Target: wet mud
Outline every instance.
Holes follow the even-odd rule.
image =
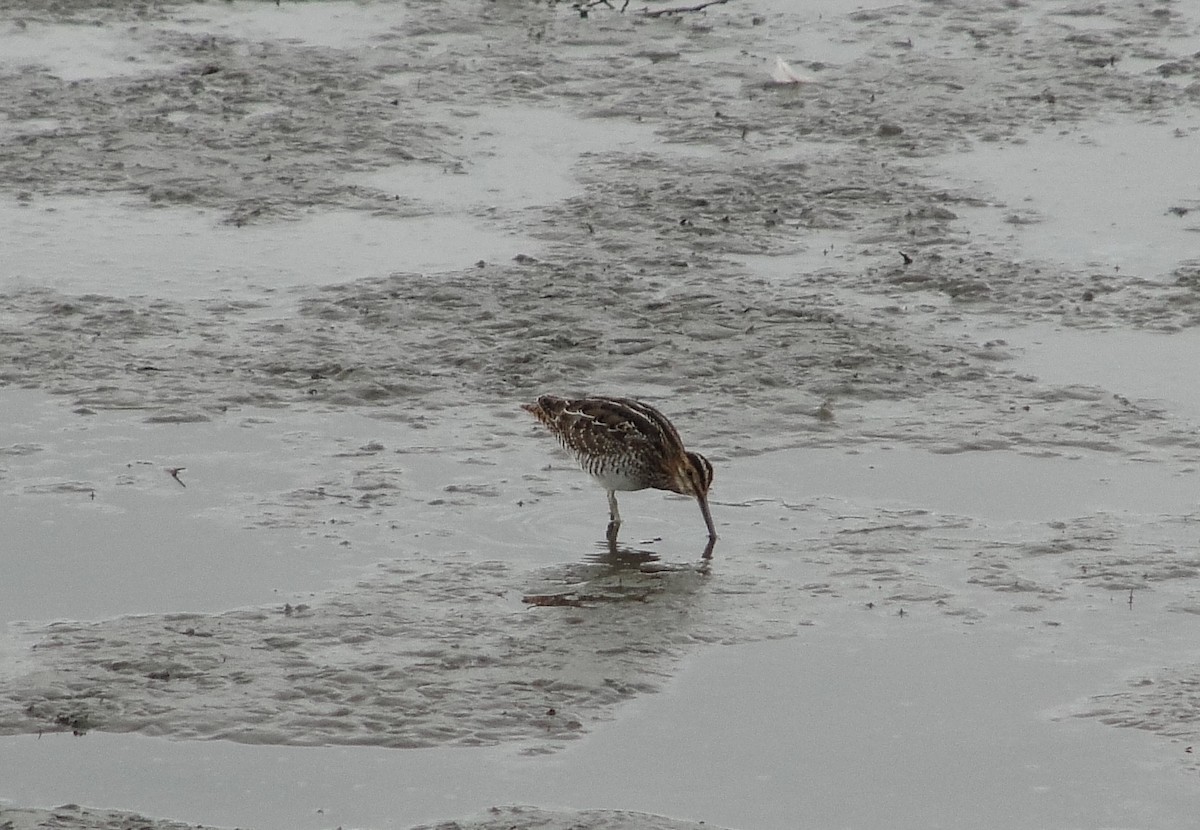
[[[476,819],[417,826],[414,830],[501,830],[515,826],[561,830],[583,826],[600,830],[691,830],[708,825],[702,822],[679,821],[638,812],[593,810],[575,811],[554,811],[525,806],[507,806],[492,809],[487,816]],[[135,828],[151,828],[155,830],[182,830],[204,826],[159,819],[153,819],[134,813],[84,808],[74,805],[64,805],[51,811],[17,810],[4,810],[3,815],[8,826],[16,830],[26,830],[50,826],[67,830],[131,830]]]
[[[69,729],[83,736],[92,728],[185,738],[291,745],[364,744],[403,748],[524,741],[528,752],[547,752],[611,714],[616,704],[659,687],[682,655],[699,644],[792,634],[801,621],[798,596],[787,609],[770,580],[727,579],[711,587],[699,566],[650,570],[598,564],[547,569],[534,581],[504,563],[451,561],[393,561],[344,593],[303,604],[202,615],[131,616],[95,623],[55,623],[39,635],[31,656],[40,668],[6,689],[7,711],[0,719],[4,732]]]
[[[809,19],[782,3],[729,2],[694,13],[660,14],[553,3],[116,4],[21,0],[0,13],[0,218],[18,229],[7,244],[46,252],[0,270],[0,393],[53,396],[62,411],[39,421],[14,415],[0,447],[0,487],[21,527],[159,511],[200,540],[217,525],[245,559],[220,562],[249,586],[226,605],[181,586],[177,608],[130,597],[117,613],[71,613],[69,600],[14,617],[0,659],[0,734],[112,732],[277,745],[513,746],[526,756],[554,753],[665,684],[698,649],[839,628],[864,614],[901,625],[906,616],[1011,631],[1034,648],[1118,605],[1164,631],[1150,669],[1131,655],[1129,689],[1098,689],[1072,713],[1192,742],[1196,657],[1180,645],[1196,612],[1193,478],[1200,454],[1192,403],[1054,370],[1054,332],[1098,353],[1132,332],[1185,342],[1200,316],[1193,203],[1171,195],[1136,220],[1162,234],[1165,268],[1027,254],[1022,241],[1054,229],[1054,216],[951,173],[948,158],[1066,137],[1086,146],[1101,124],[1159,129],[1187,148],[1200,139],[1199,19],[1180,3],[1110,2],[1093,10],[1047,2],[926,2],[833,9]],[[625,543],[642,552],[617,562],[594,558],[604,501],[518,410],[539,392],[631,394],[655,401],[717,466],[713,511],[722,534],[710,566],[685,545],[702,541],[693,505],[647,495]],[[122,239],[53,260],[83,215],[130,225],[177,222],[202,251],[157,273],[150,239],[145,280],[120,281]],[[206,268],[203,249],[230,233],[265,233],[286,249],[331,217],[347,230],[328,242],[331,261],[280,279],[269,252]],[[506,808],[488,819],[454,826],[694,827],[659,817]],[[61,826],[123,827],[139,818],[62,807]],[[272,458],[235,450],[213,430],[235,425]],[[814,83],[778,84],[769,75],[778,54]],[[32,557],[53,546],[28,532],[13,557]],[[122,539],[158,551],[140,525]],[[271,546],[306,554],[268,561]]]

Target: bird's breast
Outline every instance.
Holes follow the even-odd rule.
[[[633,491],[653,486],[653,476],[637,458],[616,456],[588,456],[580,455],[579,460],[586,471],[608,490]]]

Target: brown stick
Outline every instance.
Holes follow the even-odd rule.
[[[651,11],[647,9],[642,10],[643,16],[655,18],[669,15],[696,12],[703,10],[710,6],[726,4],[730,0],[707,0],[707,2],[703,2],[693,6],[685,7],[676,7]]]

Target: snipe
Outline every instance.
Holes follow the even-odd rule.
[[[685,450],[677,430],[663,414],[648,404],[627,398],[596,396],[572,399],[543,394],[534,403],[521,406],[550,429],[564,447],[573,453],[583,468],[607,489],[610,511],[607,539],[614,544],[621,522],[615,492],[655,488],[694,497],[698,501],[709,533],[710,545],[717,537],[707,498],[713,478],[713,467],[703,455]]]

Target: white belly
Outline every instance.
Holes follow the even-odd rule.
[[[647,485],[640,478],[630,475],[626,472],[618,469],[608,469],[593,473],[593,477],[607,490],[618,491],[633,491],[646,489]]]

